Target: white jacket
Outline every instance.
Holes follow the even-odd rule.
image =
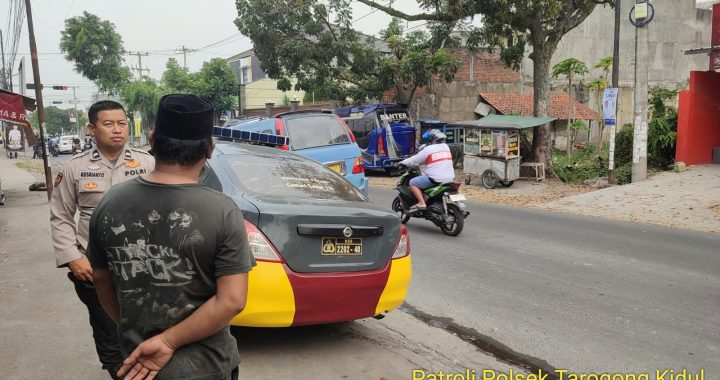
[[[440,143],[427,146],[415,155],[400,162],[402,164],[407,166],[416,165],[426,165],[425,174],[434,181],[440,183],[450,182],[454,180],[454,171],[452,157],[450,149],[448,145],[444,143]]]

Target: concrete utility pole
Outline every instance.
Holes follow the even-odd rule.
[[[26,13],[28,24],[29,38],[33,72],[34,83],[36,84],[35,89],[40,135],[40,143],[42,148],[43,162],[45,174],[45,179],[48,201],[50,201],[52,192],[51,173],[48,163],[47,152],[44,135],[45,117],[42,94],[42,89],[40,77],[40,73],[38,63],[38,55],[36,46],[30,0],[25,0]]]
[[[75,116],[75,121],[77,133],[78,136],[83,136],[80,129],[79,122],[79,117],[77,108],[76,87],[77,86],[72,86],[73,92],[73,100]]]
[[[186,60],[187,53],[195,51],[194,49],[187,48],[187,47],[183,45],[182,47],[176,50],[177,51],[182,53],[183,55],[183,66],[186,70],[187,69]]]
[[[128,52],[129,55],[136,55],[138,58],[138,67],[133,69],[138,71],[138,79],[142,79],[143,71],[147,71],[149,73],[150,69],[143,69],[142,66],[142,58],[143,56],[147,56],[150,54],[146,52],[145,53],[139,52]]]
[[[634,129],[632,166],[632,182],[644,181],[647,177],[647,143],[648,121],[648,25],[654,16],[654,8],[645,0],[636,0],[634,11],[635,38],[636,42],[635,51],[634,115],[633,125]]]
[[[2,83],[0,83],[0,88],[5,89],[7,89],[7,84],[5,66],[6,68],[4,49],[4,42],[2,34],[2,30],[0,30],[0,54],[2,58],[2,68],[0,68],[0,78],[2,81]]]
[[[619,103],[620,92],[619,89],[619,58],[620,36],[620,26],[622,11],[621,0],[616,0],[615,5],[615,13],[614,36],[613,52],[612,75],[612,88],[618,89],[618,95],[617,102]],[[608,178],[608,184],[616,184],[615,171],[615,164],[614,160],[615,152],[616,125],[614,124],[609,126],[609,155]]]

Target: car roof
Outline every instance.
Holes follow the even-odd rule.
[[[353,113],[360,113],[367,114],[377,110],[389,110],[387,109],[397,110],[398,109],[407,110],[407,105],[399,103],[376,103],[374,104],[370,104],[358,106],[344,107],[335,109],[334,113],[342,117],[349,117]]]
[[[275,158],[283,158],[291,154],[295,157],[301,157],[299,156],[276,148],[246,143],[239,143],[227,141],[217,140],[216,149],[219,154],[238,155],[261,155],[272,159]]]

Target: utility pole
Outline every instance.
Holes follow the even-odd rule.
[[[0,70],[0,76],[2,80],[2,83],[0,84],[0,88],[5,89],[7,88],[7,84],[5,66],[6,68],[4,49],[4,41],[2,35],[2,30],[0,30],[0,52],[2,59],[2,67]]]
[[[620,37],[620,25],[622,10],[621,0],[616,0],[615,5],[614,37],[612,71],[612,88],[618,89],[618,96],[617,101],[619,102],[620,91],[619,90],[619,59]],[[609,151],[608,184],[616,184],[615,171],[615,164],[614,160],[615,152],[616,123],[609,126]]]
[[[186,70],[187,68],[186,61],[186,57],[188,52],[193,52],[196,50],[188,48],[187,47],[183,45],[182,47],[177,49],[177,50],[175,51],[180,52],[183,54],[183,66]]]
[[[30,47],[33,71],[34,84],[38,84],[35,88],[40,135],[40,144],[42,148],[43,161],[45,176],[45,181],[47,192],[48,201],[50,201],[52,192],[51,173],[48,164],[47,152],[44,135],[45,117],[42,94],[42,89],[40,77],[40,73],[38,63],[38,56],[34,32],[33,21],[31,10],[31,4],[30,0],[25,0],[26,12],[28,26]]]
[[[143,69],[142,66],[142,58],[143,56],[147,56],[150,54],[146,52],[145,53],[139,52],[128,52],[129,55],[136,55],[138,58],[138,67],[133,69],[138,71],[138,79],[142,79],[143,71],[147,71],[149,73],[150,69]]]
[[[645,0],[636,0],[634,11],[635,40],[636,44],[635,49],[634,117],[633,123],[634,131],[632,165],[632,183],[647,179],[647,146],[648,116],[648,25],[654,16],[654,9],[652,5]]]
[[[76,87],[77,86],[72,86],[73,92],[74,113],[75,117],[75,121],[77,133],[78,136],[83,136],[80,129],[79,122],[79,117],[77,108]]]

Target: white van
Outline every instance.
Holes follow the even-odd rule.
[[[64,135],[60,137],[58,144],[58,151],[61,153],[72,153],[73,144],[73,140],[75,139],[79,139],[80,138],[76,135]]]

